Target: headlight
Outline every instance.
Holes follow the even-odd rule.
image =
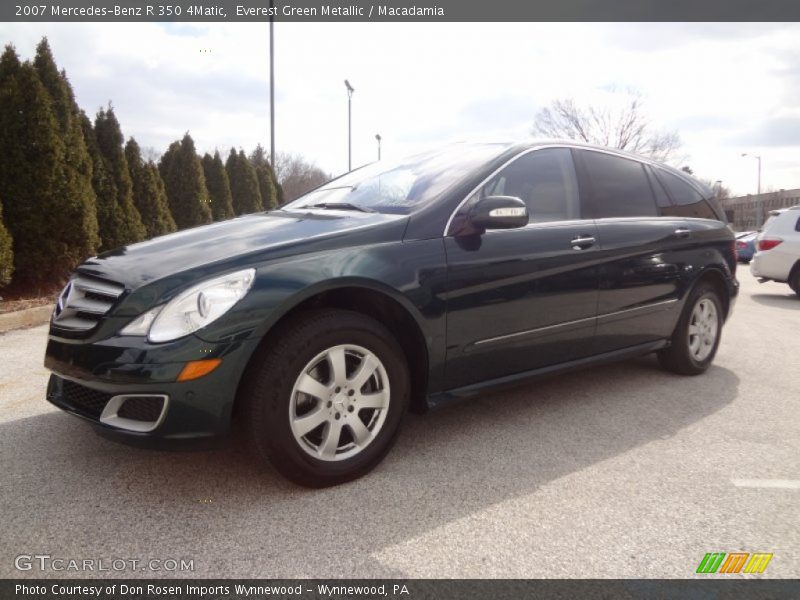
[[[251,268],[202,282],[177,296],[164,306],[155,308],[139,316],[121,331],[120,335],[147,335],[150,342],[166,342],[188,335],[208,325],[222,316],[236,304],[249,290],[255,278],[255,269]]]

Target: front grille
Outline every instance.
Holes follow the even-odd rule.
[[[62,385],[62,394],[65,401],[80,411],[94,418],[99,418],[112,395],[98,391],[92,389],[68,380],[63,380]]]
[[[124,291],[124,285],[81,274],[75,274],[59,296],[54,314],[53,323],[57,327],[73,331],[87,331],[95,327],[102,318],[111,308]]]
[[[145,422],[154,422],[158,420],[161,414],[165,400],[163,396],[135,396],[126,398],[124,402],[117,412],[117,417]]]

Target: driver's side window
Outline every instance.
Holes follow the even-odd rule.
[[[521,198],[527,205],[530,223],[536,223],[580,219],[580,204],[577,180],[570,150],[565,148],[548,148],[527,153],[510,164],[483,186],[480,193],[481,197],[501,195]]]

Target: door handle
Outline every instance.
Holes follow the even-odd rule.
[[[686,228],[677,228],[678,229],[675,229],[673,234],[675,237],[682,238],[686,238],[690,236],[691,230]]]
[[[571,240],[570,244],[573,250],[582,250],[590,247],[594,245],[596,241],[595,237],[589,236],[580,236]]]

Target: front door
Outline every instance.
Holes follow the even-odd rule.
[[[571,151],[565,148],[545,148],[526,152],[499,171],[467,201],[453,220],[456,225],[479,198],[494,195],[516,196],[527,203],[530,224],[518,229],[488,231],[480,235],[460,232],[452,227],[445,239],[448,269],[446,300],[447,320],[447,349],[446,388],[452,389],[560,363],[592,354],[598,291],[598,270],[595,264],[596,249],[596,228],[593,221],[583,218],[579,191]]]

